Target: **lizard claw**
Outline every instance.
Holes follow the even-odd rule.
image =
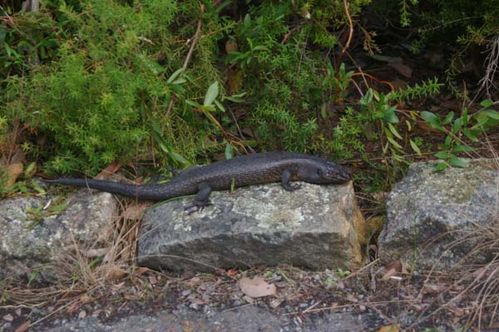
[[[299,184],[286,184],[288,185],[283,185],[283,188],[287,191],[288,191],[292,192],[301,188],[301,185]]]
[[[200,201],[194,200],[193,203],[185,207],[184,208],[184,212],[189,215],[193,213],[199,211],[201,211],[205,208],[204,207],[211,205],[210,201]]]

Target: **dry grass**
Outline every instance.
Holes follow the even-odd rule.
[[[58,313],[74,313],[83,305],[90,302],[109,297],[116,293],[139,292],[144,288],[140,276],[150,270],[143,268],[138,268],[135,263],[138,232],[140,225],[138,221],[123,218],[124,214],[134,208],[133,204],[122,205],[121,209],[124,213],[113,221],[108,230],[102,232],[99,239],[84,246],[72,237],[72,244],[56,257],[50,267],[50,271],[57,271],[55,278],[48,286],[38,285],[20,285],[19,280],[2,280],[2,300],[0,304],[0,309],[12,310],[25,308],[29,309],[45,307],[52,307],[51,312],[45,316],[29,323],[30,328]],[[137,283],[140,287],[124,287],[123,279],[131,282],[127,286]]]

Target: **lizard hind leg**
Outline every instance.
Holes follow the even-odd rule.
[[[296,184],[294,185],[290,183],[292,173],[288,170],[284,170],[282,174],[281,175],[281,184],[284,189],[291,192],[296,190],[300,188],[301,186],[302,185]]]
[[[211,187],[208,183],[204,182],[198,185],[198,191],[192,203],[184,208],[184,210],[188,214],[190,214],[197,211],[200,211],[205,207],[211,204],[209,199],[210,193],[211,195],[212,189]]]

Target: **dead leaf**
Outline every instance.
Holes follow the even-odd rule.
[[[396,332],[400,331],[399,327],[396,325],[386,325],[388,326],[384,326],[379,329],[378,332]]]
[[[31,322],[29,321],[27,321],[25,322],[16,328],[15,332],[24,332],[28,331],[31,325]]]
[[[127,274],[123,269],[116,265],[108,265],[107,270],[105,275],[107,280],[117,280],[121,279]]]
[[[281,304],[283,303],[284,299],[274,298],[276,299],[271,300],[270,305],[271,307],[275,309],[276,308]]]
[[[70,304],[66,310],[68,314],[72,314],[76,313],[76,311],[80,308],[81,304],[79,301],[76,301],[71,304],[71,306]]]
[[[24,167],[22,163],[15,163],[8,165],[6,168],[7,180],[5,184],[5,187],[9,187],[13,185],[16,181],[19,176],[23,173],[24,169]]]
[[[195,276],[196,277],[193,277],[186,281],[187,285],[189,285],[191,287],[195,287],[201,284],[201,279],[199,277]]]
[[[87,294],[82,294],[80,297],[80,301],[82,304],[86,304],[92,301],[93,299],[92,297]]]
[[[234,277],[238,275],[239,274],[238,270],[234,269],[230,269],[226,271],[226,275],[229,277]]]
[[[9,314],[4,315],[3,318],[2,316],[3,320],[10,322],[12,322],[14,319],[13,315]]]
[[[267,283],[262,277],[256,276],[252,279],[245,277],[241,278],[239,282],[239,286],[244,294],[252,298],[264,297],[276,294],[276,289],[275,285]]]
[[[150,268],[144,267],[137,267],[135,270],[135,274],[140,275],[142,275],[152,270],[148,269]]]
[[[85,310],[81,310],[78,316],[79,319],[84,319],[87,315],[87,314]]]
[[[423,293],[426,294],[434,294],[443,292],[446,288],[446,286],[441,284],[442,285],[427,283],[425,283],[423,287]]]
[[[387,265],[385,268],[386,271],[382,278],[382,280],[387,280],[396,275],[402,272],[402,263],[398,260],[396,260]]]
[[[121,164],[117,163],[118,162],[113,162],[100,172],[99,172],[95,178],[98,179],[106,179],[111,175],[115,174],[121,167]]]
[[[158,280],[156,276],[155,275],[151,275],[149,276],[148,277],[149,283],[152,285],[156,285],[158,282]]]
[[[139,203],[133,202],[128,205],[121,215],[123,219],[130,220],[141,220],[144,213],[146,208],[150,206],[150,203],[145,202],[141,202]]]
[[[238,93],[241,89],[243,84],[243,80],[244,76],[242,71],[241,70],[237,68],[232,68],[234,69],[228,69],[227,74],[227,85],[229,94],[234,94]]]
[[[405,77],[407,78],[411,78],[412,76],[412,68],[406,65],[401,62],[392,62],[388,64],[388,65],[393,68],[399,73]]]
[[[225,49],[227,54],[229,54],[238,50],[238,46],[235,40],[228,40],[225,45]]]

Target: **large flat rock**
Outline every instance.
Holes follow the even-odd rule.
[[[476,243],[472,240],[460,241],[463,237],[478,231],[480,227],[496,227],[499,220],[499,160],[481,159],[473,161],[465,168],[449,168],[442,172],[434,172],[434,163],[416,163],[411,166],[407,175],[402,181],[396,184],[387,201],[387,221],[379,240],[379,255],[384,262],[400,259],[411,267],[446,269],[454,265],[469,252]]]
[[[184,207],[191,202],[193,198],[186,198],[159,204],[149,209],[144,216],[142,227],[139,235],[138,264],[160,270],[180,271],[185,270],[197,271],[210,270],[214,268],[249,267],[262,264],[268,266],[280,264],[288,264],[313,269],[335,268],[339,267],[354,269],[362,262],[361,243],[364,235],[362,229],[364,221],[356,203],[353,187],[351,183],[337,186],[323,186],[301,183],[302,188],[293,192],[284,191],[279,184],[264,185],[238,189],[233,192],[214,192],[211,197],[212,204],[201,211],[189,215],[184,212]]]

